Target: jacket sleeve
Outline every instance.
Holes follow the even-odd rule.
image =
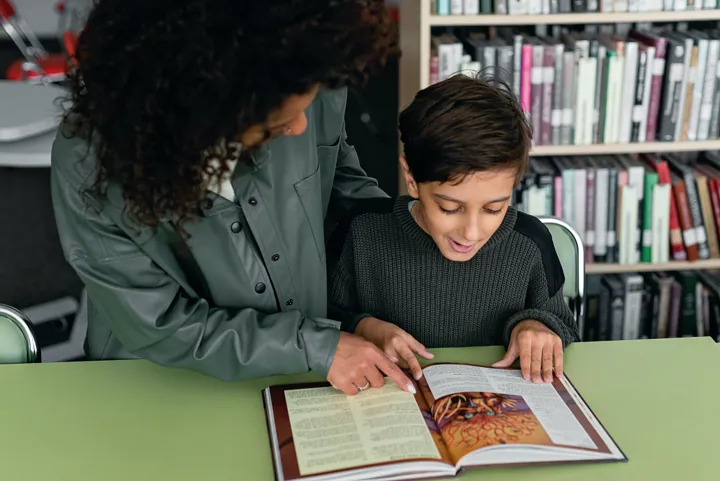
[[[536,320],[543,323],[560,337],[564,347],[579,340],[579,331],[573,315],[563,296],[563,283],[552,283],[548,281],[545,268],[542,261],[538,258],[533,267],[525,303],[526,309],[510,317],[504,330],[504,340],[506,347],[509,343],[512,331],[519,323],[525,320]],[[553,256],[551,262],[556,263],[556,272],[563,272],[558,259]]]
[[[329,257],[330,272],[328,286],[329,291],[328,300],[328,312],[329,316],[340,321],[342,325],[341,329],[348,332],[354,332],[359,322],[366,317],[371,317],[371,314],[362,312],[357,298],[353,243],[351,234],[341,230],[333,235],[330,241],[331,245],[337,243],[342,245],[338,259],[333,260]]]
[[[56,219],[66,258],[84,282],[93,306],[109,319],[113,333],[128,351],[137,356],[165,366],[191,369],[227,381],[232,381],[313,370],[325,376],[333,359],[339,336],[339,324],[331,320],[305,317],[300,312],[264,313],[248,308],[224,309],[189,294],[159,266],[113,221],[103,211],[86,206],[79,183],[70,182],[69,175],[53,167],[52,176],[52,193]]]

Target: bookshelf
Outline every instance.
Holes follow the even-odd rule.
[[[604,12],[527,15],[489,14],[465,15],[434,15],[431,11],[431,0],[401,0],[399,19],[401,56],[399,75],[399,104],[400,110],[410,103],[417,92],[430,85],[431,38],[433,33],[456,27],[488,27],[550,25],[633,24],[720,21],[720,9],[608,13]],[[645,153],[674,153],[700,151],[720,150],[720,140],[699,140],[701,141],[636,142],[558,145],[535,145],[530,154],[534,157],[632,154]],[[610,274],[665,271],[720,269],[720,258],[683,262],[629,264],[599,263],[586,265],[586,274]],[[401,181],[400,192],[405,193],[405,187]]]
[[[680,262],[676,261],[665,263],[652,264],[648,263],[632,264],[625,265],[621,264],[591,263],[586,265],[586,275],[603,274],[631,273],[642,272],[693,270],[720,269],[720,259],[711,259],[709,260],[687,261]]]

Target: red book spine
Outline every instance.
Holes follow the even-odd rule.
[[[664,37],[658,37],[652,43],[655,48],[655,57],[653,63],[650,96],[650,100],[648,106],[648,116],[646,137],[646,141],[651,142],[656,141],[657,124],[661,101],[662,86],[664,75],[665,61],[667,41]]]
[[[699,252],[695,232],[693,225],[685,184],[681,179],[677,182],[671,185],[677,205],[678,215],[687,254],[687,260],[693,261],[699,259]]]
[[[714,178],[708,178],[708,185],[710,193],[714,219],[715,219],[716,232],[720,240],[720,189],[718,185],[718,179]]]
[[[678,206],[674,195],[670,195],[670,219],[669,223],[671,250],[673,255],[673,259],[677,261],[687,260],[687,255],[684,246],[678,211]],[[671,178],[668,166],[664,160],[656,164],[656,169],[658,173],[658,179],[660,184],[671,184]],[[674,186],[670,186],[675,192]],[[689,214],[689,206],[687,211]]]
[[[531,108],[531,95],[532,85],[531,80],[532,66],[533,46],[530,44],[525,44],[522,46],[521,91],[521,107],[528,117],[530,116]],[[540,135],[537,132],[533,135]]]

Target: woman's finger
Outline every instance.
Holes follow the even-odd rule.
[[[553,356],[554,352],[552,343],[544,343],[542,350],[542,370],[543,380],[548,383],[552,382],[553,378]]]
[[[554,360],[555,374],[557,377],[561,377],[563,373],[564,361],[564,354],[563,349],[562,342],[559,338],[555,340],[553,347],[554,353]]]
[[[407,337],[407,343],[411,350],[418,355],[428,360],[434,359],[434,355],[428,351],[424,345],[411,336],[409,334]]]
[[[418,361],[413,352],[407,344],[404,344],[396,349],[400,357],[407,365],[416,380],[419,380],[422,376],[422,370],[420,366]]]
[[[531,373],[531,348],[532,346],[530,338],[527,336],[518,336],[515,341],[519,345],[520,361],[522,374],[524,379],[528,381],[532,380]],[[512,345],[511,345],[509,350],[514,349]]]
[[[531,348],[531,364],[530,368],[531,372],[531,377],[534,382],[538,383],[542,382],[541,371],[542,359],[543,347],[542,343],[533,340]]]

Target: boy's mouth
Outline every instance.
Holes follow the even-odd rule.
[[[467,245],[458,243],[452,239],[448,237],[451,248],[457,252],[466,254],[467,253],[471,252],[474,248],[476,244]]]

